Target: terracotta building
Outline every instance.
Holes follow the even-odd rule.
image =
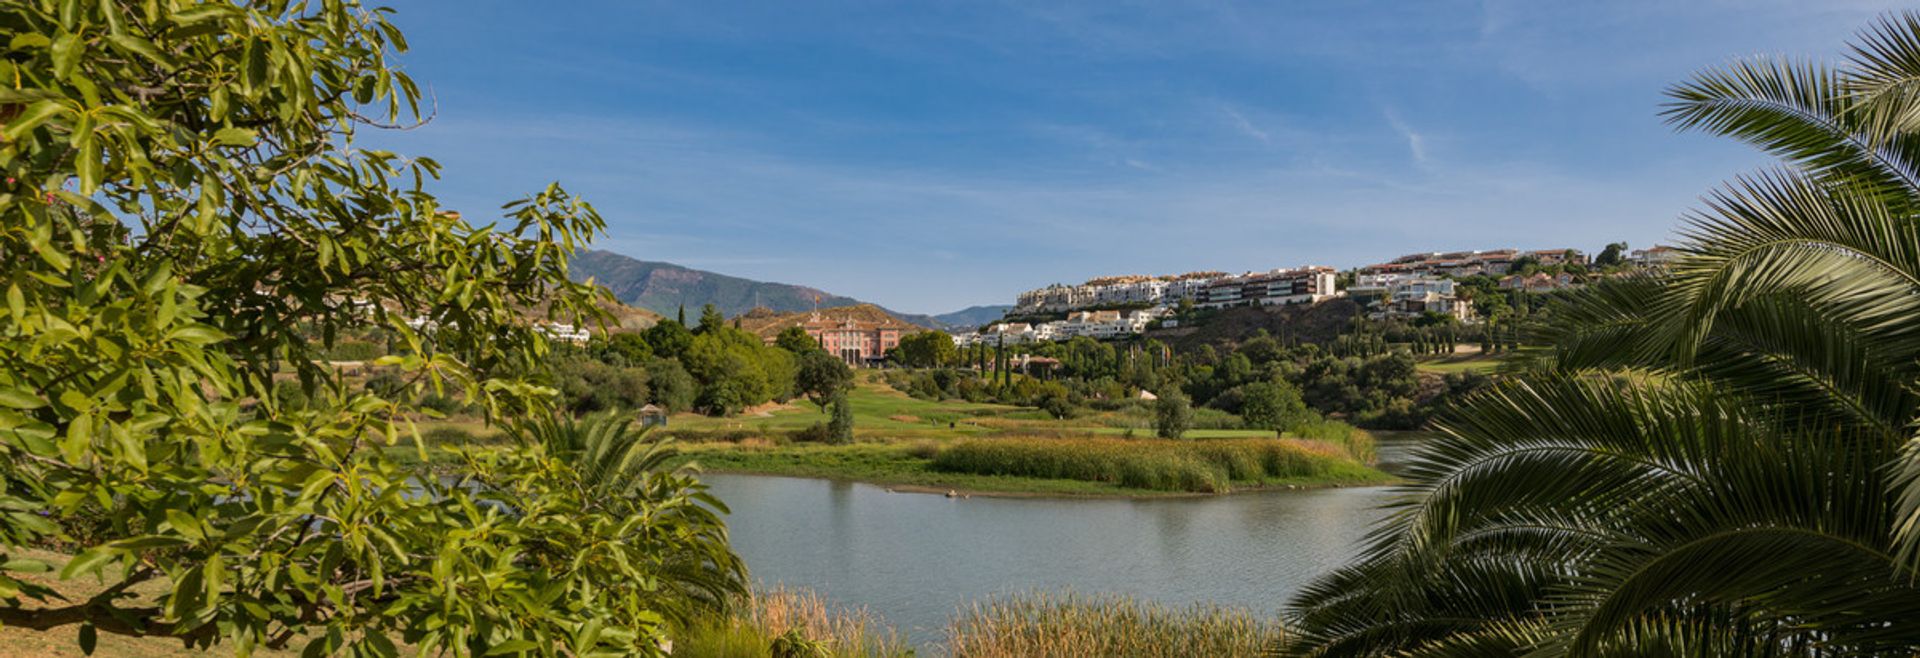
[[[922,329],[896,318],[882,309],[869,305],[858,305],[795,313],[778,313],[762,308],[753,309],[736,319],[738,326],[759,336],[769,344],[773,344],[781,332],[793,327],[800,327],[824,349],[850,365],[859,366],[876,364],[898,345],[902,337]]]
[[[898,345],[901,337],[912,330],[911,326],[896,322],[879,322],[848,317],[836,317],[814,314],[800,325],[826,351],[837,356],[850,365],[858,366],[878,361]]]

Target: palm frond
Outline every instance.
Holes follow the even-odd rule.
[[[1878,194],[1913,196],[1920,187],[1920,170],[1902,144],[1877,144],[1869,136],[1860,134],[1851,116],[1841,73],[1830,67],[1776,58],[1756,58],[1729,63],[1725,68],[1698,73],[1693,80],[1669,89],[1670,101],[1662,112],[1669,122],[1682,130],[1700,130],[1740,139],[1773,154],[1818,178],[1862,184]]]

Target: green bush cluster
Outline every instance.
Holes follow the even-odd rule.
[[[1031,438],[996,438],[959,441],[933,457],[932,468],[945,472],[1061,479],[1112,483],[1126,487],[1161,491],[1222,492],[1229,490],[1232,483],[1315,477],[1330,474],[1342,462],[1338,457],[1315,453],[1295,443],[1264,439],[1245,439],[1190,441],[1093,438],[1053,439]]]
[[[326,359],[333,361],[357,361],[361,362],[372,361],[386,355],[387,351],[384,345],[374,342],[348,339],[339,341],[326,351]]]

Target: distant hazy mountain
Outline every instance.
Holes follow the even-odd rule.
[[[758,307],[786,313],[868,304],[860,300],[831,294],[812,287],[790,284],[758,281],[690,268],[666,262],[644,261],[608,251],[590,250],[574,256],[571,273],[575,281],[592,278],[624,303],[673,317],[684,304],[691,322],[705,304],[712,303],[731,319]],[[941,317],[885,311],[910,324],[940,328],[950,326]],[[976,307],[948,315],[972,314],[985,307]]]
[[[1011,309],[1012,305],[979,305],[953,312],[931,316],[939,324],[927,326],[940,326],[953,329],[968,329],[975,328],[1000,319]]]

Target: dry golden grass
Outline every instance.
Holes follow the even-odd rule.
[[[1266,655],[1284,636],[1279,622],[1261,619],[1244,610],[1205,605],[1171,608],[1123,597],[1041,593],[996,598],[969,608],[950,624],[946,652],[953,658],[1179,658],[1198,656],[1236,658]]]
[[[892,628],[863,608],[848,608],[829,604],[819,595],[807,590],[793,590],[782,587],[759,592],[731,619],[686,630],[676,639],[673,655],[677,658],[775,658],[774,646],[795,637],[835,658],[889,658],[912,655],[911,650]]]

